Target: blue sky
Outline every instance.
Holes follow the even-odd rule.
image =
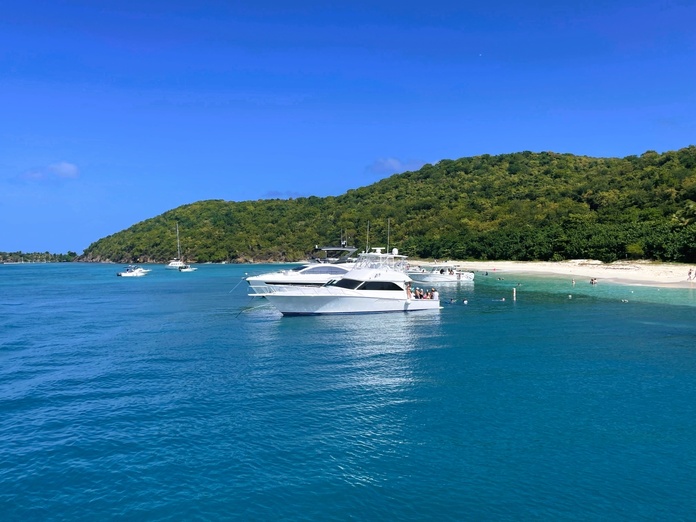
[[[547,1],[361,1],[175,1],[11,0],[3,2],[0,17],[0,251],[81,252],[92,242],[181,205],[207,199],[242,200],[338,195],[388,176],[445,159],[531,150],[608,157],[639,155],[648,150],[662,152],[696,144],[696,0],[551,2]]]

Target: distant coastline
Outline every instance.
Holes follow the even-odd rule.
[[[598,283],[607,282],[615,284],[678,288],[696,288],[696,264],[673,263],[644,260],[618,261],[610,263],[605,263],[596,260],[582,259],[562,261],[510,261],[500,260],[490,261],[454,260],[440,261],[409,258],[410,264],[421,266],[446,265],[457,266],[463,269],[489,275],[502,274],[527,274],[557,276],[567,276],[572,282],[581,283],[596,279]],[[26,253],[23,258],[0,259],[0,265],[51,263],[79,261],[71,256],[54,254],[50,260],[45,259],[29,260]],[[285,262],[261,260],[257,261],[247,260],[242,263],[235,262],[209,263],[204,264],[287,264],[309,262],[307,261]],[[99,261],[100,263],[119,264],[111,261]]]

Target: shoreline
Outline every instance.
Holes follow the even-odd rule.
[[[609,263],[593,260],[575,260],[554,262],[546,261],[457,261],[449,260],[444,262],[420,261],[413,259],[411,265],[431,266],[438,265],[456,266],[461,269],[477,272],[486,272],[490,275],[499,273],[514,274],[566,276],[579,282],[595,278],[598,283],[604,282],[624,285],[675,288],[696,288],[696,265],[647,261],[620,261]],[[692,270],[692,279],[688,280],[689,270]]]

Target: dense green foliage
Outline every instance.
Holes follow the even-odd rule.
[[[18,251],[19,252],[0,252],[0,263],[15,263],[34,262],[43,263],[66,262],[75,261],[78,257],[77,253],[70,251],[66,254],[53,254],[48,252],[38,253],[26,253]]]
[[[82,259],[125,262],[166,261],[176,255],[175,222],[179,223],[183,256],[190,261],[200,262],[281,260],[286,261],[304,259],[316,244],[334,244],[347,234],[350,243],[363,249],[369,240],[370,246],[398,247],[402,253],[420,258],[461,259],[554,260],[590,258],[608,262],[628,258],[689,262],[696,261],[696,146],[660,154],[652,151],[624,158],[595,158],[547,152],[525,152],[494,156],[486,155],[439,162],[416,171],[397,174],[372,185],[352,190],[338,197],[230,202],[219,200],[202,201],[179,207],[91,244]]]

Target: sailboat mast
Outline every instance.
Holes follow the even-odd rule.
[[[180,260],[181,260],[180,243],[179,236],[178,221],[176,224],[177,248],[178,258]]]

